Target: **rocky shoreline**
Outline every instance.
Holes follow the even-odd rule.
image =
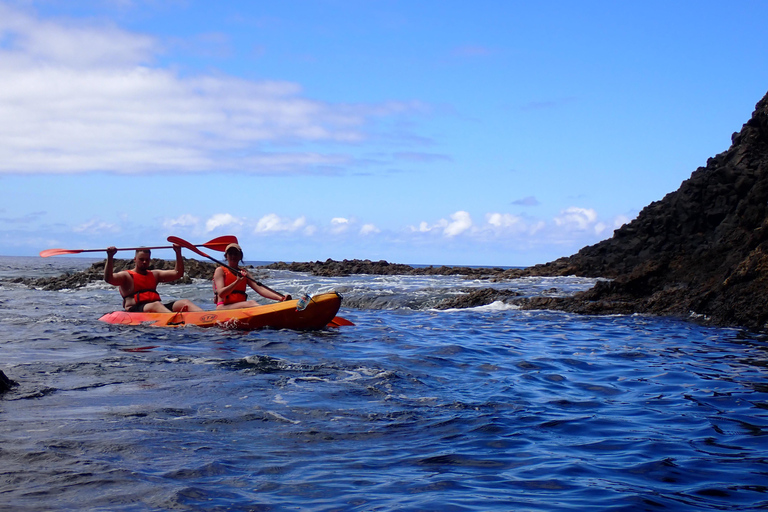
[[[288,263],[278,262],[257,267],[246,266],[256,278],[266,277],[266,273],[259,277],[259,270],[283,270],[306,273],[320,277],[343,277],[358,274],[383,275],[458,275],[470,279],[482,279],[493,281],[507,280],[532,274],[527,269],[511,269],[476,267],[452,267],[444,266],[414,267],[407,265],[390,263],[382,260],[375,262],[368,260],[344,260],[340,261],[329,259],[325,261]],[[7,282],[24,284],[31,287],[48,291],[81,288],[92,282],[102,280],[106,260],[92,264],[88,269],[78,272],[64,274],[59,276],[39,278],[15,278]],[[194,279],[211,280],[217,265],[193,259],[183,258],[185,263],[185,274],[183,278],[170,284],[189,284]],[[174,260],[165,260],[153,258],[150,263],[150,269],[173,269],[175,264]],[[133,259],[114,259],[114,272],[133,268]]]
[[[21,283],[33,288],[52,291],[81,288],[92,282],[103,280],[104,267],[107,259],[94,263],[86,270],[53,277],[37,278],[16,278],[8,281],[14,283]],[[192,259],[184,258],[185,268],[185,274],[183,278],[171,284],[189,284],[194,278],[207,279],[212,279],[216,265]],[[175,267],[175,261],[152,258],[150,265],[150,269],[171,270]],[[113,272],[133,268],[134,263],[133,259],[114,259]]]
[[[338,261],[330,259],[325,261],[288,263],[279,262],[257,267],[249,266],[250,273],[258,279],[267,279],[267,273],[258,274],[262,270],[283,270],[306,273],[316,276],[329,277],[343,277],[358,274],[383,275],[457,275],[469,279],[487,280],[491,282],[503,281],[531,274],[524,269],[512,269],[473,267],[415,267],[383,261],[359,260],[346,260]],[[92,282],[103,280],[103,273],[106,260],[94,263],[86,270],[52,277],[36,278],[15,278],[8,282],[20,283],[33,288],[49,291],[81,288]],[[516,292],[488,288],[479,290],[468,290],[465,296],[451,299],[436,307],[443,309],[473,307],[516,296]],[[217,264],[185,258],[185,274],[183,278],[170,284],[189,284],[194,279],[211,280]],[[150,263],[150,269],[172,269],[176,263],[172,260],[165,260],[153,258]],[[133,268],[134,261],[130,259],[114,259],[114,272]]]
[[[458,275],[465,276],[469,279],[504,279],[518,277],[525,274],[525,269],[507,269],[487,267],[458,267],[440,266],[414,267],[409,265],[392,263],[382,260],[375,262],[368,260],[346,260],[338,261],[330,259],[322,261],[296,263],[289,263],[279,262],[259,267],[271,270],[284,270],[308,273],[315,276],[336,277],[358,274],[383,275]]]
[[[440,308],[474,307],[499,300],[514,303],[526,309],[552,309],[584,314],[625,314],[638,313],[681,317],[715,325],[741,327],[762,331],[768,329],[768,173],[768,98],[767,94],[757,105],[752,117],[733,138],[728,150],[710,159],[675,191],[644,208],[636,219],[616,230],[612,238],[582,249],[576,255],[522,269],[459,267],[415,267],[383,261],[353,260],[294,263],[276,263],[257,268],[303,272],[318,276],[344,276],[356,274],[387,275],[462,275],[469,279],[486,279],[490,282],[500,282],[527,276],[565,276],[604,277],[593,288],[570,297],[517,297],[514,291],[489,288],[468,290],[465,295],[440,304]],[[16,279],[29,286],[50,290],[83,287],[89,282],[102,279],[104,261],[83,272],[57,277],[32,280]],[[211,279],[216,265],[185,258],[186,274],[181,283],[195,278]],[[174,262],[154,259],[152,268],[172,268]],[[116,260],[116,270],[132,266],[132,260]]]

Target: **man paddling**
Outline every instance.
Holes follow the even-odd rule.
[[[134,270],[126,270],[115,273],[113,272],[114,258],[117,248],[113,246],[106,249],[107,259],[104,271],[104,280],[111,285],[117,286],[122,297],[124,309],[129,312],[149,312],[166,313],[184,311],[204,311],[186,298],[163,304],[156,289],[157,284],[163,282],[172,282],[184,276],[184,264],[181,254],[181,246],[174,244],[173,248],[176,254],[176,262],[174,270],[149,270],[151,255],[150,249],[137,249],[134,258],[135,266]]]

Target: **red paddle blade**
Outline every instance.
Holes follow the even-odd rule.
[[[57,249],[50,249],[44,250],[39,253],[40,257],[44,258],[54,256],[68,254],[77,254],[83,252],[80,250],[75,250],[61,249],[55,248]]]
[[[238,243],[238,240],[236,236],[228,235],[224,235],[211,240],[203,245],[205,247],[214,250],[224,252],[229,244]]]
[[[209,259],[214,259],[197,248],[195,245],[185,240],[175,236],[167,236],[167,241],[173,244],[178,245],[194,252],[200,255]]]
[[[342,317],[338,316],[336,316],[328,323],[328,327],[353,326],[355,326],[356,325],[352,322]]]

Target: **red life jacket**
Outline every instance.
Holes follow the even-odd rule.
[[[123,305],[125,308],[125,302],[127,298],[132,297],[136,304],[161,301],[160,297],[156,289],[157,281],[153,273],[149,271],[145,274],[141,274],[131,270],[127,270],[133,279],[133,293],[127,296],[123,296]]]
[[[215,302],[217,303],[229,304],[246,301],[247,297],[246,288],[247,284],[246,280],[242,280],[226,297],[221,297],[217,294],[215,281],[213,285],[214,286]],[[227,267],[221,267],[224,273],[224,285],[225,287],[237,280],[237,277]]]

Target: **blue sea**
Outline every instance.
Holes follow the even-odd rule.
[[[52,511],[565,511],[764,510],[768,508],[768,342],[765,336],[737,329],[706,327],[687,319],[640,316],[582,316],[550,311],[522,311],[502,302],[474,309],[435,311],[438,302],[474,287],[512,288],[523,295],[567,295],[593,286],[594,280],[572,277],[523,279],[500,283],[465,280],[460,277],[374,276],[323,278],[288,272],[263,272],[262,280],[272,288],[295,295],[337,290],[345,297],[339,314],[357,326],[311,332],[273,331],[238,332],[190,327],[172,329],[105,325],[96,320],[121,304],[117,290],[101,282],[77,290],[43,291],[8,282],[9,278],[52,276],[87,268],[94,260],[73,258],[0,258],[0,370],[20,385],[0,396],[0,511]],[[211,309],[211,283],[203,281],[159,288],[164,299],[187,298]]]

